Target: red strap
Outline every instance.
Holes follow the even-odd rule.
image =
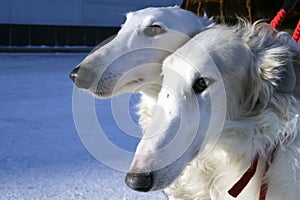
[[[299,44],[300,44],[300,20],[299,20],[296,28],[293,34],[292,38]]]
[[[230,195],[236,198],[242,191],[246,186],[254,175],[256,171],[259,158],[258,154],[257,154],[251,163],[250,167],[247,169],[239,180],[240,181],[236,182],[228,192]]]
[[[266,180],[262,180],[261,187],[260,186],[259,200],[265,200],[266,198],[266,196],[268,188],[268,183],[264,181]],[[265,171],[264,172],[263,177],[265,177],[267,170],[268,172],[269,166],[268,162],[267,162],[265,167]]]
[[[259,200],[265,200],[266,198],[266,196],[268,188],[268,183],[263,179],[261,183],[260,191],[259,196]],[[269,161],[266,162],[265,170],[263,176],[263,178],[266,177],[266,174],[269,169],[270,163],[272,163],[274,158],[275,153],[277,150],[278,146],[277,144],[269,156]]]
[[[239,195],[249,182],[251,180],[255,173],[257,168],[259,158],[258,154],[257,154],[251,163],[250,167],[249,167],[239,180],[240,181],[236,182],[228,192],[229,194],[235,198]],[[259,200],[265,200],[266,198],[267,191],[268,187],[268,183],[264,182],[261,183],[261,184],[259,196]],[[265,169],[263,177],[265,177],[265,175],[269,168],[269,164],[267,162]]]
[[[266,198],[266,196],[268,188],[268,184],[266,183],[262,183],[260,188],[259,199],[260,200],[265,200]]]
[[[270,23],[271,26],[276,29],[280,29],[279,28],[281,25],[283,21],[286,17],[287,13],[284,9],[281,9],[273,19]]]

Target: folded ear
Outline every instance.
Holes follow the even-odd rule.
[[[299,101],[300,99],[300,45],[295,42],[294,40],[290,39],[289,39],[287,43],[288,43],[288,48],[292,55],[292,61],[288,61],[286,67],[285,65],[286,71],[286,73],[284,73],[282,78],[280,82],[279,83],[277,88],[279,92],[291,94],[295,96]]]
[[[295,88],[293,92],[294,96],[299,100],[300,100],[300,60],[297,61],[293,63],[293,64],[295,72],[296,80],[296,84]]]
[[[295,90],[297,81],[297,78],[296,73],[294,67],[294,63],[291,62],[293,61],[287,61],[285,65],[286,66],[282,66],[283,70],[280,75],[280,78],[277,84],[276,88],[278,92],[289,94],[293,94]],[[298,75],[299,77],[299,74]]]
[[[295,57],[295,52],[286,46],[278,46],[274,48],[269,48],[269,49],[259,53],[259,73],[262,80],[270,86],[271,83],[276,91],[280,93],[293,95],[300,100],[300,50]]]

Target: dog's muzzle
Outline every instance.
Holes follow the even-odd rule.
[[[150,191],[153,185],[153,178],[152,173],[148,173],[150,172],[146,173],[127,173],[125,180],[127,186],[134,190],[142,192],[146,192]]]

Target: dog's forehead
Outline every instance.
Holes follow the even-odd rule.
[[[125,26],[136,27],[140,28],[148,26],[154,24],[169,26],[165,28],[171,28],[173,23],[174,25],[178,23],[176,19],[175,21],[173,20],[178,18],[178,20],[185,21],[184,17],[185,15],[187,19],[191,20],[191,16],[184,10],[179,8],[180,7],[163,7],[159,8],[147,8],[145,9],[127,13],[126,18]]]
[[[211,52],[209,50],[205,45],[201,45],[201,43],[193,38],[183,46],[180,48],[166,59],[163,64],[163,73],[165,68],[171,68],[171,69],[176,71],[181,74],[188,73],[194,73],[212,75],[217,68],[216,64],[212,58]]]
[[[143,28],[148,26],[155,22],[156,19],[159,19],[159,16],[156,16],[151,13],[135,12],[131,12],[127,14],[127,18],[125,23],[123,26],[123,28],[129,27],[134,28]]]

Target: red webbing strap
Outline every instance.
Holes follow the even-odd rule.
[[[275,153],[277,151],[278,147],[278,146],[277,144],[269,156],[269,161],[266,162],[265,170],[263,176],[263,178],[261,184],[259,196],[259,200],[265,200],[266,198],[266,196],[268,188],[268,184],[264,178],[266,177],[266,174],[269,169],[270,164],[273,162]]]
[[[259,158],[258,154],[257,154],[251,163],[250,167],[246,170],[240,179],[234,184],[230,190],[228,190],[228,193],[232,196],[236,198],[242,191],[246,186],[254,175],[256,171]]]
[[[266,198],[266,196],[268,188],[268,183],[264,181],[266,180],[262,180],[261,187],[260,186],[259,200],[265,200]],[[264,177],[265,177],[267,170],[268,172],[269,166],[268,161],[266,164],[265,170],[263,176]]]

